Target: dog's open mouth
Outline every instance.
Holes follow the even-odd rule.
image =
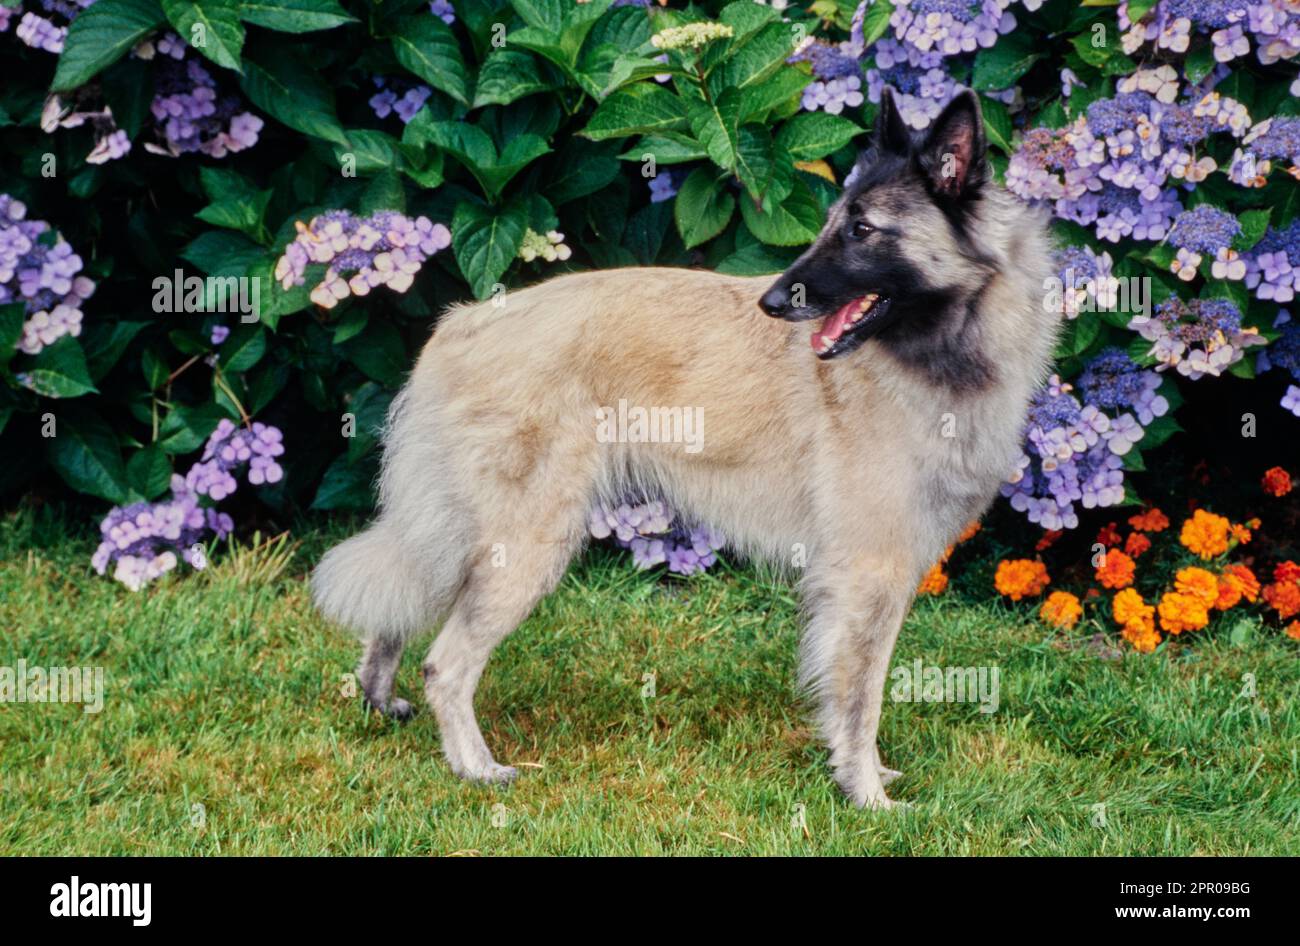
[[[820,328],[811,335],[811,345],[818,357],[824,360],[830,359],[854,350],[884,325],[891,300],[874,292],[854,299],[823,320]]]

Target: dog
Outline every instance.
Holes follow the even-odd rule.
[[[1048,372],[1059,319],[1043,304],[1043,286],[1054,270],[1045,217],[991,182],[979,100],[972,91],[960,92],[924,133],[908,130],[887,90],[870,140],[815,242],[775,281],[680,269],[634,268],[567,274],[508,295],[503,306],[478,302],[446,313],[389,411],[376,521],[326,554],[312,575],[313,601],[325,616],[356,631],[365,643],[358,677],[369,705],[400,719],[411,715],[411,704],[393,696],[393,675],[408,640],[442,623],[423,666],[425,698],[436,716],[447,762],[463,778],[490,783],[509,782],[517,771],[494,760],[475,718],[473,695],[491,652],[555,586],[586,541],[590,509],[633,493],[661,496],[688,519],[716,527],[740,555],[797,568],[806,624],[801,641],[801,682],[812,695],[835,779],[857,806],[890,807],[883,784],[896,773],[884,766],[876,742],[884,685],[896,638],[922,576],[966,525],[982,515],[1015,465],[1029,400]],[[684,405],[702,411],[707,435],[694,445],[595,436],[596,421],[620,400],[635,405]]]

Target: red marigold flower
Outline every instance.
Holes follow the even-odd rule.
[[[1117,523],[1110,522],[1099,531],[1096,540],[1099,543],[1107,547],[1121,545],[1122,539],[1117,527]]]
[[[1108,549],[1103,555],[1102,564],[1096,570],[1096,579],[1105,587],[1109,589],[1121,589],[1132,585],[1135,572],[1135,564],[1133,559],[1124,552],[1117,549]]]
[[[943,593],[948,585],[949,577],[944,571],[941,563],[936,563],[927,572],[917,590],[918,594],[938,595]]]
[[[1280,619],[1285,620],[1300,614],[1300,584],[1293,581],[1280,581],[1263,587],[1262,596],[1269,606],[1276,610]]]
[[[1157,508],[1153,507],[1140,514],[1132,516],[1128,521],[1134,529],[1144,532],[1161,532],[1170,525],[1170,521],[1164,513]]]
[[[1241,584],[1242,588],[1241,592],[1243,597],[1250,603],[1257,601],[1261,590],[1261,584],[1251,569],[1244,564],[1234,563],[1225,567],[1224,574],[1234,576]]]
[[[1285,629],[1286,635],[1292,639],[1300,641],[1300,621],[1291,621]]]
[[[1300,581],[1300,565],[1287,559],[1275,567],[1273,575],[1274,579],[1279,582]]]
[[[1063,530],[1046,530],[1036,544],[1035,551],[1042,551],[1052,546],[1063,534]]]
[[[1292,481],[1288,472],[1281,467],[1275,466],[1266,471],[1262,478],[1262,486],[1265,492],[1275,497],[1281,497],[1287,495],[1292,489]]]
[[[1151,541],[1142,532],[1131,532],[1125,543],[1124,548],[1125,553],[1134,558],[1139,557],[1151,548]]]

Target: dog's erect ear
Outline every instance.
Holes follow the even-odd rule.
[[[892,89],[886,85],[881,92],[881,99],[874,134],[874,143],[883,150],[906,156],[910,145],[910,133],[902,118],[897,106]]]
[[[957,95],[934,121],[918,154],[920,167],[927,177],[933,193],[954,199],[968,196],[983,184],[987,175],[985,156],[986,145],[981,108],[977,94],[969,89]]]

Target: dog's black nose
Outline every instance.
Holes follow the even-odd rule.
[[[781,285],[777,284],[770,288],[759,300],[759,306],[768,315],[774,317],[782,317],[788,313],[791,303],[790,293]]]

